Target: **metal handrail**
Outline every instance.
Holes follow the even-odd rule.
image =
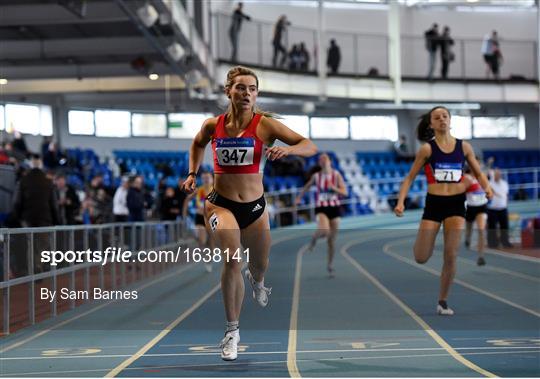
[[[276,217],[283,213],[293,213],[294,224],[296,224],[298,217],[300,211],[310,210],[311,218],[314,219],[315,195],[315,189],[311,188],[307,193],[310,198],[310,202],[306,204],[295,205],[295,198],[302,188],[301,187],[278,191],[267,192],[265,197],[282,197],[291,196],[292,206],[285,207],[277,209],[273,213]],[[540,167],[530,167],[526,168],[501,169],[502,176],[507,178],[508,174],[532,172],[534,174],[533,181],[528,183],[510,184],[508,189],[535,189],[533,198],[538,199],[538,195],[540,190],[539,182],[540,176]],[[366,185],[370,186],[381,184],[393,184],[402,182],[404,178],[393,178],[369,179]],[[398,198],[398,194],[388,194],[383,197],[379,196],[376,190],[374,194],[365,196],[371,201],[375,195],[377,204],[384,199],[386,201]],[[356,195],[348,199],[339,200],[342,205],[353,205],[352,211],[354,216],[358,214],[355,206],[358,202]],[[427,192],[424,188],[420,191],[413,191],[412,188],[408,193],[425,199]],[[425,185],[426,179],[424,175],[420,175],[416,178],[415,182],[419,180]],[[356,184],[345,183],[348,187],[352,187]],[[377,209],[372,210],[377,212]]]
[[[388,49],[384,48],[377,52],[370,50],[372,54],[367,54],[370,46],[380,46],[380,42],[373,45],[373,39],[384,39],[384,46],[388,45],[389,38],[386,34],[378,33],[358,33],[328,29],[324,31],[328,37],[341,36],[342,41],[337,43],[342,47],[342,55],[340,73],[358,75],[368,75],[369,69],[375,66],[379,71],[379,76],[385,77],[388,73],[389,62]],[[484,38],[465,38],[452,36],[454,43],[453,48],[455,59],[449,66],[448,77],[458,79],[484,79],[484,64],[479,45]],[[516,39],[500,38],[504,54],[505,49],[526,48],[525,53],[520,55],[520,60],[510,64],[507,58],[502,68],[501,73],[521,75],[529,79],[538,80],[536,51],[538,47],[537,41]],[[271,29],[276,23],[260,20],[253,20],[248,23],[254,31],[249,38],[256,39],[255,49],[251,49],[249,55],[242,56],[241,52],[238,61],[247,64],[255,64],[265,67],[271,67],[269,58],[272,54],[272,47],[267,37],[271,38]],[[427,63],[428,54],[424,47],[425,36],[413,35],[401,35],[401,42],[415,44],[409,49],[402,48],[402,76],[407,77],[427,77],[427,67],[422,66]],[[228,44],[228,30],[232,16],[221,11],[211,13],[212,24],[217,31],[217,58],[228,60],[230,51]],[[306,39],[308,50],[312,48],[311,43],[316,44],[316,29],[303,26],[290,25],[285,33],[283,42],[285,47],[289,48],[292,37],[295,33]],[[421,59],[422,64],[411,65],[411,58],[417,63],[419,53],[425,54],[426,61]],[[312,63],[307,71],[317,71],[316,60],[311,58]],[[318,53],[326,51],[326,45],[317,49]],[[362,48],[359,46],[359,42],[368,44]],[[514,52],[510,57],[519,55]],[[223,50],[223,41],[227,41]],[[358,64],[363,62],[363,68]],[[532,49],[527,48],[530,44]]]
[[[0,284],[2,290],[3,314],[3,334],[9,334],[10,326],[10,302],[11,288],[17,285],[28,284],[28,313],[30,324],[35,324],[36,315],[35,281],[51,278],[51,290],[56,291],[58,276],[69,274],[69,290],[75,290],[75,273],[81,270],[84,274],[84,288],[88,291],[90,287],[90,270],[93,266],[98,268],[98,281],[100,289],[105,287],[105,267],[102,261],[83,262],[79,263],[70,262],[67,267],[58,268],[54,265],[50,265],[50,270],[35,274],[36,262],[34,262],[36,244],[34,240],[36,235],[45,235],[47,242],[41,241],[42,246],[47,245],[47,250],[58,251],[58,236],[62,233],[69,233],[64,240],[66,250],[77,251],[75,240],[75,232],[82,232],[82,238],[77,239],[86,249],[104,251],[104,245],[123,247],[127,246],[132,253],[130,258],[138,257],[141,251],[168,248],[187,242],[189,237],[184,219],[176,221],[160,221],[125,223],[114,223],[95,225],[80,225],[28,228],[0,229],[0,244],[3,244],[3,279]],[[27,243],[26,256],[27,260],[26,265],[27,275],[18,278],[10,279],[11,260],[11,247],[12,237],[23,235]],[[117,278],[117,262],[110,261],[111,286],[114,290],[118,287]],[[127,281],[126,264],[121,264],[119,273],[121,281],[119,287],[126,287]],[[156,273],[155,267],[145,264],[141,270],[141,277],[145,278]],[[51,315],[56,316],[58,297],[51,304]],[[97,232],[93,241],[97,246],[90,246],[90,237],[92,232]],[[131,273],[131,282],[136,280],[137,274],[135,268]],[[71,299],[69,305],[71,309],[75,308],[75,300]],[[161,269],[168,266],[158,263]],[[135,263],[136,259],[128,263]]]

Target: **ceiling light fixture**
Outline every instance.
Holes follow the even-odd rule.
[[[150,4],[146,4],[137,10],[137,14],[142,23],[148,28],[150,28],[159,18],[159,14],[155,8],[151,5]]]
[[[178,61],[185,55],[185,50],[179,43],[175,42],[173,43],[167,47],[167,52],[171,57],[173,60]]]

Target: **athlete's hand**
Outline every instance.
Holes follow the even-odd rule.
[[[182,189],[183,191],[188,194],[192,194],[196,189],[196,178],[192,175],[191,175],[183,182]]]
[[[486,195],[485,195],[488,200],[491,200],[493,197],[493,191],[490,186],[486,189]]]
[[[266,150],[265,154],[268,159],[272,161],[288,156],[290,153],[290,147],[286,146],[274,146]]]
[[[400,203],[398,203],[394,209],[394,212],[397,217],[402,217],[404,212],[404,204]]]

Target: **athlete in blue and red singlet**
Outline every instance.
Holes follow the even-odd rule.
[[[228,73],[224,91],[230,100],[229,108],[225,114],[206,120],[191,144],[189,163],[189,173],[184,185],[184,190],[191,194],[196,188],[196,175],[203,159],[205,147],[211,141],[214,161],[214,190],[209,194],[205,203],[205,219],[222,253],[224,262],[221,283],[227,321],[226,332],[221,344],[221,357],[225,360],[235,360],[237,356],[237,347],[240,340],[239,329],[239,320],[244,294],[244,282],[241,271],[242,262],[234,258],[233,253],[240,250],[242,244],[244,249],[249,249],[249,264],[245,274],[251,284],[255,300],[263,307],[267,305],[270,289],[264,286],[264,275],[267,269],[270,246],[270,230],[268,213],[265,209],[263,182],[263,172],[266,159],[275,160],[290,155],[297,155],[306,157],[314,155],[318,149],[311,141],[294,132],[278,121],[258,109],[255,104],[258,93],[258,78],[254,72],[244,67],[234,67]],[[279,140],[290,146],[273,146],[275,140]]]
[[[443,315],[454,315],[453,310],[448,307],[447,300],[449,292],[456,270],[456,261],[461,235],[465,222],[465,194],[466,188],[463,179],[463,167],[466,160],[485,192],[488,199],[492,197],[492,192],[486,176],[482,172],[470,144],[464,141],[454,138],[450,133],[451,114],[445,107],[438,106],[422,116],[418,128],[418,138],[426,143],[417,152],[415,160],[408,174],[401,185],[397,204],[394,211],[397,216],[402,216],[405,208],[404,202],[410,187],[420,170],[424,167],[428,185],[428,190],[425,207],[414,248],[414,255],[417,262],[423,264],[430,258],[433,253],[435,240],[442,223],[444,230],[444,262],[441,274],[439,301],[437,308],[437,313]]]
[[[341,215],[341,204],[339,196],[347,196],[347,189],[342,176],[337,170],[333,169],[330,157],[324,153],[319,156],[319,163],[321,170],[312,175],[297,197],[296,204],[300,203],[305,193],[311,186],[315,185],[316,189],[316,204],[315,213],[317,217],[318,227],[312,238],[311,242],[308,249],[312,251],[318,238],[327,238],[328,246],[327,270],[330,276],[333,276],[334,270],[333,266],[334,248]]]

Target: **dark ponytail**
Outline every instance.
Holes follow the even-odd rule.
[[[419,122],[417,126],[417,139],[424,142],[427,142],[434,139],[435,135],[433,130],[430,126],[431,122],[431,116],[432,112],[438,109],[443,109],[447,111],[449,116],[451,116],[449,111],[446,107],[442,106],[436,106],[426,113],[421,116]]]

